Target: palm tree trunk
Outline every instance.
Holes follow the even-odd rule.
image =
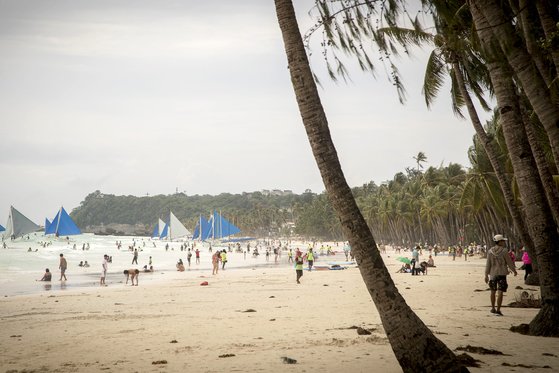
[[[553,8],[553,4],[548,0],[536,0],[536,5],[540,19],[541,24],[545,34],[546,38],[550,40],[554,38],[554,35],[557,31],[557,27],[556,25],[559,20],[559,16],[558,12],[557,7]],[[551,56],[555,66],[556,76],[559,69],[559,50],[556,48],[552,48],[551,52]]]
[[[559,260],[559,234],[541,182],[524,127],[520,110],[520,103],[512,77],[512,73],[507,67],[506,63],[499,59],[497,54],[486,56],[486,62],[497,99],[502,127],[526,216],[529,222],[528,228],[534,244],[534,251],[537,258],[540,277],[540,285],[542,304],[540,311],[529,325],[529,334],[545,336],[559,336],[559,268],[556,264]],[[476,7],[471,8],[477,31],[482,45],[489,46],[494,42],[491,30]]]
[[[523,36],[526,43],[526,47],[528,52],[531,56],[547,87],[549,87],[552,81],[549,67],[545,60],[543,53],[536,40],[537,35],[534,29],[537,22],[535,18],[537,18],[536,7],[533,0],[520,0],[519,4],[520,12],[520,22],[522,26]]]
[[[488,31],[496,36],[495,40],[500,46],[515,74],[518,78],[526,95],[548,135],[555,163],[559,165],[559,109],[552,98],[550,92],[518,34],[510,22],[505,16],[498,0],[469,0],[470,8],[478,33],[482,31]],[[485,53],[491,54],[495,44],[486,44]],[[479,21],[486,23],[486,29],[481,30],[478,25]]]
[[[534,247],[527,228],[525,221],[518,207],[515,202],[510,180],[506,176],[504,169],[492,145],[491,140],[485,131],[478,116],[474,105],[468,92],[463,78],[458,63],[454,61],[453,66],[453,71],[461,93],[464,99],[472,124],[481,143],[490,161],[504,196],[506,205],[513,220],[515,228],[523,243],[527,247]]]
[[[384,327],[393,350],[403,370],[407,372],[427,371],[436,372],[465,371],[452,351],[434,335],[411,309],[398,291],[381,257],[374,239],[360,212],[342,171],[337,154],[329,132],[328,123],[308,61],[291,0],[275,0],[276,11],[284,42],[292,82],[304,126],[330,201],[340,220],[344,234],[348,239],[354,251],[363,279],[378,310]]]
[[[526,108],[522,109],[522,116],[525,129],[539,173],[542,183],[543,183],[548,202],[556,222],[559,222],[559,194],[551,173],[543,150],[541,147],[536,134],[536,129],[533,122],[528,116]]]

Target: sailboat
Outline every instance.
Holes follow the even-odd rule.
[[[228,237],[241,232],[241,230],[222,216],[223,215],[215,210],[214,211],[207,221],[200,216],[199,222],[196,226],[193,239],[197,239],[203,241],[221,239]]]
[[[6,231],[5,230],[5,229],[1,224],[0,226],[0,232]]]
[[[45,235],[50,234],[55,234],[57,237],[63,235],[61,236],[77,235],[81,234],[81,231],[74,222],[62,206],[48,227],[45,227]]]
[[[159,238],[163,232],[166,224],[160,219],[158,219],[158,223],[155,226],[152,234],[152,238]]]
[[[38,225],[34,223],[11,205],[7,223],[6,228],[4,232],[4,237],[8,237],[15,238],[25,235],[25,234],[37,231],[41,229]]]
[[[162,232],[160,232],[160,240],[165,238],[169,240],[175,240],[180,238],[184,238],[192,236],[191,232],[186,228],[174,214],[170,210],[169,217],[169,222],[165,224]]]
[[[196,226],[194,230],[193,239],[194,240],[205,241],[209,239],[212,226],[211,227],[211,223],[200,215]]]
[[[48,219],[49,218],[45,218],[45,235],[51,223]]]

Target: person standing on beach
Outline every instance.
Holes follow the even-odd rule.
[[[61,275],[59,281],[63,281],[62,280],[63,277],[65,282],[67,279],[65,274],[67,267],[67,262],[62,253],[60,255],[60,259],[59,268],[61,272]]]
[[[295,258],[295,264],[296,276],[296,280],[297,284],[300,284],[300,279],[303,275],[303,263],[304,261],[302,255],[297,255]]]
[[[187,255],[188,266],[190,269],[191,263],[191,261],[192,253],[189,247]]]
[[[218,273],[219,268],[220,252],[218,251],[212,255],[212,267],[213,265],[212,275],[217,275]]]
[[[420,273],[415,270],[416,266],[416,264],[419,265],[419,246],[416,246],[412,251],[412,256],[411,265],[412,263],[411,274],[413,275],[417,275],[415,274]]]
[[[291,248],[290,248],[288,252],[288,263],[293,263],[293,252]]]
[[[224,270],[225,265],[227,262],[227,253],[225,249],[223,250],[222,250],[220,254],[220,258],[222,263],[222,270]]]
[[[196,264],[200,264],[200,252],[198,248],[196,248],[195,252]]]
[[[134,251],[133,257],[132,264],[138,264],[138,252],[136,248]]]
[[[314,256],[313,249],[311,248],[309,248],[309,250],[306,255],[307,260],[308,264],[309,271],[311,271],[313,266],[314,260]]]
[[[517,271],[505,247],[507,238],[500,234],[494,236],[493,240],[496,244],[489,251],[487,255],[485,274],[485,282],[489,284],[490,290],[491,312],[499,316],[502,316],[501,309],[503,293],[507,291],[508,286],[506,278],[510,270],[516,277]]]
[[[106,253],[102,262],[102,269],[100,281],[100,286],[106,286],[105,281],[106,276],[108,267],[108,256]]]

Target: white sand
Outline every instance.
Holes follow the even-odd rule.
[[[384,334],[378,314],[356,268],[339,271],[305,272],[300,286],[295,283],[295,270],[284,267],[220,271],[217,276],[192,272],[176,273],[163,282],[142,282],[142,273],[139,288],[113,283],[110,287],[47,292],[38,295],[5,297],[0,300],[0,365],[2,371],[81,372],[116,371],[211,372],[401,372]],[[483,279],[484,260],[474,258],[467,262],[462,259],[436,258],[437,267],[424,277],[393,273],[400,267],[393,253],[383,255],[400,290],[408,303],[431,329],[452,349],[469,344],[503,351],[507,356],[469,354],[483,363],[472,371],[497,372],[524,371],[528,369],[502,366],[502,363],[537,366],[529,371],[559,371],[559,339],[522,336],[507,330],[512,325],[529,322],[538,310],[503,308],[503,318],[489,314],[489,293]],[[509,289],[503,304],[509,304],[521,290],[515,290],[516,285],[527,288],[519,277],[509,276]],[[376,329],[371,336],[358,336],[352,325]],[[297,359],[297,364],[289,365],[282,363],[281,356]],[[205,280],[209,281],[209,286],[198,285]],[[166,359],[167,364],[151,364]],[[220,358],[224,353],[236,356]],[[541,353],[550,353],[558,356],[545,356]],[[256,312],[241,312],[253,308]],[[546,364],[553,369],[542,369]]]

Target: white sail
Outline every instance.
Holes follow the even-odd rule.
[[[186,228],[172,212],[170,212],[169,234],[168,236],[171,240],[179,238],[191,236],[192,235],[190,231]]]
[[[4,236],[6,238],[14,237],[15,238],[25,235],[25,234],[37,231],[41,229],[39,226],[26,217],[12,206],[11,206]]]
[[[158,231],[157,236],[159,237],[163,232],[165,226],[165,222],[161,219],[159,217],[158,224]]]

